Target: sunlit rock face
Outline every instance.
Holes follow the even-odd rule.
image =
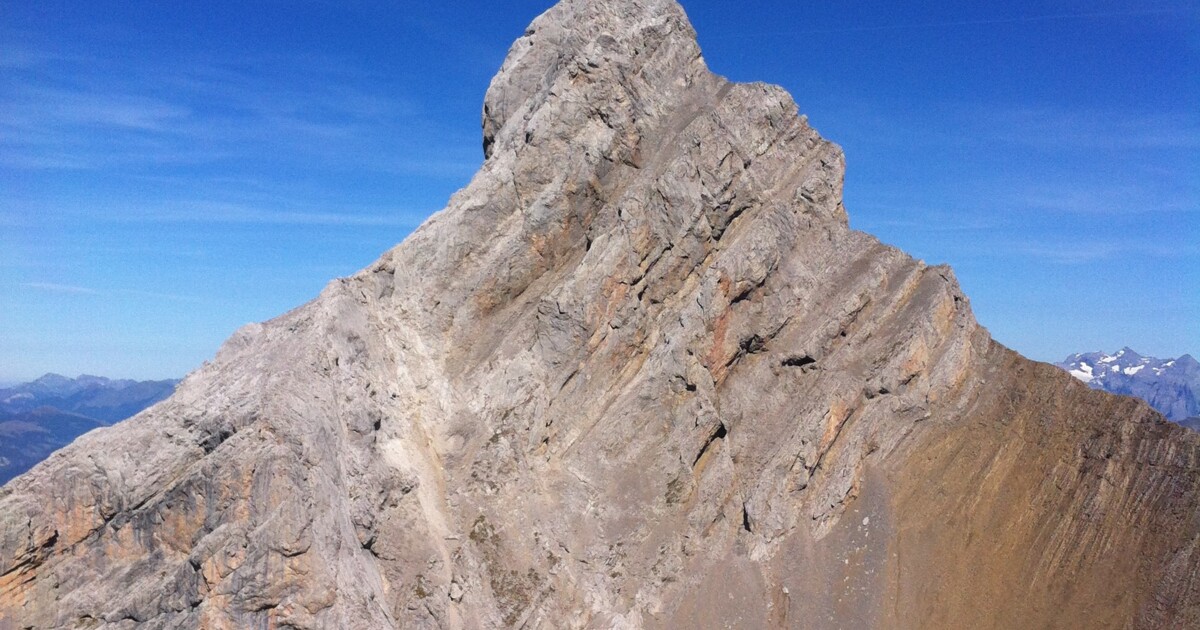
[[[949,268],[928,266],[849,228],[841,201],[843,153],[811,128],[782,88],[729,82],[708,72],[682,8],[669,0],[564,1],[537,19],[514,45],[487,93],[483,117],[484,165],[472,182],[407,240],[354,277],[334,281],[316,300],[273,321],[243,329],[171,398],[119,427],[95,432],[4,488],[0,502],[0,627],[323,628],[1188,627],[1200,623],[1198,565],[1200,440],[1135,401],[1096,392],[1055,367],[1031,362],[994,343],[976,322]]]

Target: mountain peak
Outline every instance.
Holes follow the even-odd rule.
[[[91,433],[0,492],[0,575],[22,590],[0,593],[0,626],[61,627],[83,619],[134,620],[158,627],[787,627],[808,621],[834,626],[1075,627],[1143,624],[1151,627],[1188,626],[1196,606],[1165,609],[1157,603],[1194,600],[1189,562],[1197,552],[1200,442],[1139,403],[1090,390],[1053,367],[1030,362],[994,342],[977,323],[950,268],[928,265],[847,226],[841,200],[843,153],[809,126],[786,91],[766,84],[734,84],[707,72],[681,9],[666,0],[564,1],[536,20],[514,46],[488,92],[482,119],[487,159],[477,176],[440,211],[367,270],[330,283],[317,299],[272,321],[245,327],[165,402],[116,427]],[[1095,539],[1123,553],[1092,554]]]
[[[1127,346],[1112,355],[1102,352],[1072,355],[1057,365],[1093,388],[1118,394],[1133,396],[1143,399],[1169,419],[1180,422],[1200,412],[1200,370],[1200,366],[1188,355],[1166,360],[1142,355]]]
[[[681,7],[672,0],[622,0],[615,2],[595,2],[588,0],[570,0],[558,3],[535,20],[510,49],[506,59],[487,90],[483,111],[484,152],[489,157],[498,148],[513,150],[529,143],[529,134],[555,132],[544,127],[580,122],[561,116],[564,108],[556,107],[550,115],[537,119],[546,106],[584,98],[594,105],[614,100],[593,98],[597,81],[631,100],[660,100],[649,93],[670,89],[705,72],[695,34]],[[631,121],[628,117],[611,117],[603,121],[612,128]]]

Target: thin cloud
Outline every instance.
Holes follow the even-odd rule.
[[[960,208],[956,211],[936,211],[911,205],[897,205],[865,203],[849,209],[852,223],[858,223],[857,218],[862,217],[862,227],[854,227],[868,231],[880,228],[901,228],[912,231],[925,232],[972,232],[996,230],[1005,226],[1006,222],[993,214],[981,216],[979,209]]]
[[[420,164],[423,151],[432,151],[437,144],[423,140],[440,132],[407,98],[360,87],[362,69],[322,58],[260,59],[253,65],[231,60],[199,59],[189,63],[143,64],[132,70],[115,60],[70,60],[56,58],[68,67],[58,74],[72,77],[73,84],[48,83],[44,72],[18,71],[11,82],[0,87],[0,166],[28,170],[70,170],[120,168],[126,173],[163,164],[213,164],[231,161],[285,163],[323,169],[396,171],[395,156],[401,150]],[[445,156],[429,154],[430,169],[456,178],[472,168],[463,163],[446,164]],[[54,58],[26,50],[23,59]]]
[[[1139,113],[1089,110],[1077,111],[1026,108],[990,110],[977,107],[976,120],[981,113],[990,123],[991,132],[987,136],[994,140],[1056,151],[1067,149],[1084,150],[1188,150],[1200,148],[1200,117],[1193,114],[1165,113]]]
[[[29,283],[22,283],[21,286],[32,289],[54,293],[64,294],[85,295],[100,295],[99,291],[90,288],[79,286],[53,283],[35,282]]]
[[[1014,242],[1009,244],[985,249],[986,253],[1006,257],[1015,255],[1035,258],[1062,265],[1083,265],[1118,259],[1138,259],[1177,260],[1189,258],[1200,255],[1200,247],[1192,245],[1172,246],[1168,244],[1127,243],[1121,242],[1049,243],[1043,242]]]
[[[244,205],[216,202],[184,202],[164,207],[136,209],[111,208],[93,215],[93,217],[116,222],[226,224],[346,227],[415,227],[432,213],[406,210],[381,210],[369,214],[326,211],[263,209]]]
[[[127,289],[122,289],[114,292],[118,294],[142,298],[150,298],[164,301],[183,302],[197,304],[201,304],[205,301],[194,296],[164,293]]]
[[[1148,10],[1084,12],[974,19],[856,26],[811,29],[779,30],[767,30],[755,32],[755,36],[810,35],[913,30],[957,28],[961,27],[1013,25],[1065,21],[1144,17],[1149,16],[1192,15],[1197,11],[1184,9],[1152,9]],[[746,34],[727,34],[726,38],[743,37]]]
[[[187,118],[192,113],[189,108],[160,99],[139,94],[100,92],[84,89],[66,89],[50,88],[23,83],[19,83],[9,87],[3,112],[0,116],[0,124],[19,130],[39,130],[54,126],[114,127],[148,131],[160,131],[169,128],[172,122]]]
[[[201,299],[195,296],[148,291],[136,289],[116,289],[109,292],[103,292],[87,287],[66,284],[39,282],[21,283],[21,287],[53,293],[68,295],[109,297],[122,296],[137,298],[149,298],[155,300],[194,303],[204,303]]]
[[[1112,184],[1105,184],[1086,182],[1052,182],[1029,185],[1005,194],[997,195],[996,206],[1005,206],[1011,209],[1062,214],[1108,216],[1128,216],[1154,214],[1187,214],[1200,212],[1200,205],[1193,191],[1175,189],[1157,180]]]

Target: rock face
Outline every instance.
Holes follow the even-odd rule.
[[[333,282],[315,301],[268,323],[245,328],[168,400],[116,428],[93,432],[0,491],[0,627],[300,628],[1069,627],[1193,627],[1200,622],[1200,439],[1135,401],[1092,390],[1051,365],[1032,363],[993,342],[974,319],[949,268],[929,267],[848,227],[841,201],[843,153],[816,133],[777,86],[730,83],[708,72],[682,9],[671,0],[564,1],[536,20],[515,44],[487,93],[483,121],[486,162],[471,184],[408,239],[358,275]]]
[[[1077,353],[1056,364],[1093,388],[1117,394],[1133,396],[1143,399],[1169,419],[1188,426],[1189,420],[1200,415],[1200,364],[1190,355],[1165,360],[1144,356],[1127,347],[1111,355],[1101,352]]]

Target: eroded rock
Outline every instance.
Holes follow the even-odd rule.
[[[316,300],[273,321],[245,328],[168,400],[118,427],[89,435],[6,487],[0,496],[0,627],[314,628],[1043,627],[1185,627],[1200,624],[1197,572],[1199,440],[1138,403],[1092,391],[1053,367],[1030,362],[989,340],[948,268],[930,267],[847,226],[841,195],[844,160],[840,149],[819,136],[780,87],[730,83],[708,71],[682,9],[671,0],[564,1],[537,19],[516,43],[488,91],[483,113],[485,164],[471,183],[403,243],[354,277],[333,281]]]

